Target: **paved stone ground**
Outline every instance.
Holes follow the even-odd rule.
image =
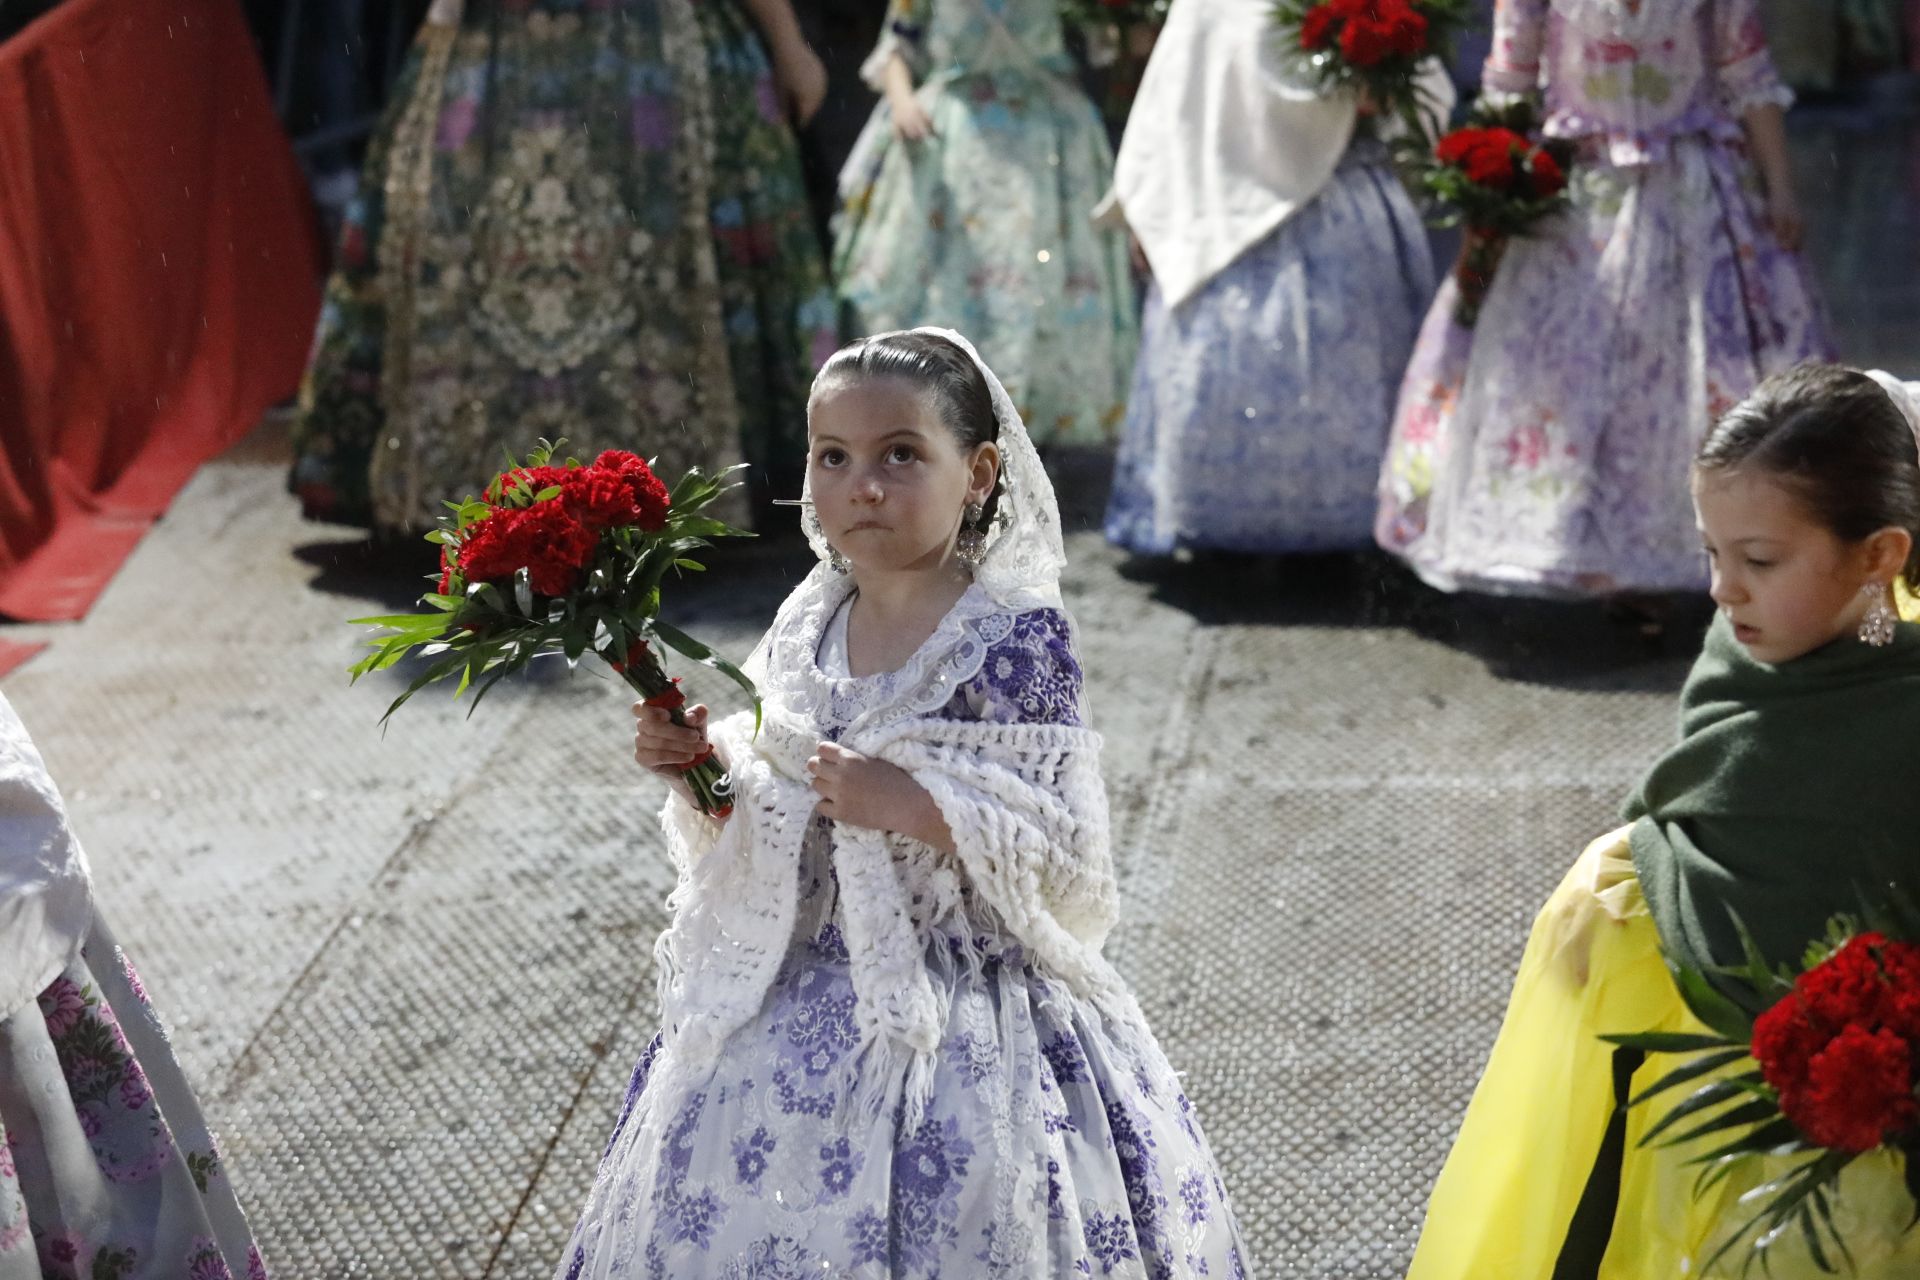
[[[4,682],[63,784],[93,859],[103,908],[147,977],[217,1126],[270,1258],[293,1279],[545,1276],[556,1257],[653,1016],[649,955],[669,881],[651,818],[659,793],[628,759],[626,698],[604,680],[558,667],[495,694],[476,717],[430,692],[378,733],[386,686],[347,687],[359,640],[345,618],[406,607],[427,565],[298,518],[281,491],[280,441],[272,428],[200,474],[83,624],[29,631],[55,644]],[[1384,1280],[1403,1271],[1429,1187],[1493,1034],[1530,914],[1672,730],[1672,702],[1704,615],[1684,607],[1662,647],[1584,607],[1443,599],[1374,558],[1202,562],[1155,569],[1124,564],[1089,529],[1100,500],[1098,479],[1068,476],[1077,503],[1068,588],[1103,730],[1126,912],[1115,950],[1202,1112],[1265,1276]],[[684,623],[738,654],[749,646],[804,563],[788,545],[738,553],[679,597]],[[1851,348],[1895,364],[1913,330],[1890,288],[1862,283],[1866,302],[1842,327]],[[1813,187],[1815,228],[1905,225],[1849,181]],[[1801,166],[1817,173],[1831,144],[1886,161],[1881,191],[1905,181],[1896,148],[1846,141],[1843,122],[1832,136],[1801,130]],[[1870,278],[1872,258],[1836,239],[1822,260]]]

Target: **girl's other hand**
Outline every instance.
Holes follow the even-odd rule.
[[[1791,252],[1798,252],[1804,241],[1805,225],[1795,194],[1784,182],[1778,190],[1769,195],[1769,220],[1777,240],[1783,248]]]
[[[795,127],[802,128],[809,124],[825,102],[828,91],[828,75],[823,62],[815,52],[803,42],[795,42],[794,47],[783,49],[774,60],[774,73],[777,91]]]
[[[840,823],[913,837],[944,851],[953,852],[952,834],[929,793],[909,773],[887,762],[874,759],[831,742],[822,742],[806,765],[814,790],[821,798],[815,809],[820,815]]]
[[[905,142],[917,142],[934,135],[935,130],[929,114],[916,95],[909,93],[900,94],[888,93],[888,100],[895,137]]]

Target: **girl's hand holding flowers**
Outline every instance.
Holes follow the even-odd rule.
[[[694,705],[683,712],[684,725],[675,723],[672,712],[664,707],[641,701],[633,703],[632,711],[635,718],[634,757],[642,768],[680,784],[688,767],[703,758],[720,758],[705,733],[710,711],[703,705]]]
[[[822,798],[815,809],[821,816],[853,826],[896,833],[917,839],[947,854],[956,851],[952,833],[930,794],[903,769],[830,742],[822,742],[806,764],[813,789]]]

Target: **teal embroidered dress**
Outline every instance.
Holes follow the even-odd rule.
[[[908,63],[935,132],[928,139],[906,143],[893,136],[890,109],[883,99],[842,175],[843,206],[836,229],[835,270],[850,332],[867,333],[934,323],[967,332],[1003,380],[1038,443],[1111,440],[1124,411],[1138,328],[1124,238],[1094,226],[1089,215],[1112,182],[1112,153],[1098,112],[1080,85],[1065,46],[1056,0],[892,0],[887,34],[869,67],[871,81],[895,49]]]

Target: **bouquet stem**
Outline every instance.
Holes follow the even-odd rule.
[[[1468,227],[1453,273],[1458,289],[1456,319],[1463,328],[1473,328],[1489,291],[1496,271],[1504,255],[1507,239],[1503,234],[1483,228]]]
[[[668,678],[645,643],[636,642],[624,659],[607,650],[599,655],[650,705],[667,708],[674,724],[685,727],[684,700],[676,681]],[[730,774],[723,770],[717,758],[710,752],[683,769],[682,777],[690,789],[701,812],[715,818],[724,817],[733,809],[733,786]]]

